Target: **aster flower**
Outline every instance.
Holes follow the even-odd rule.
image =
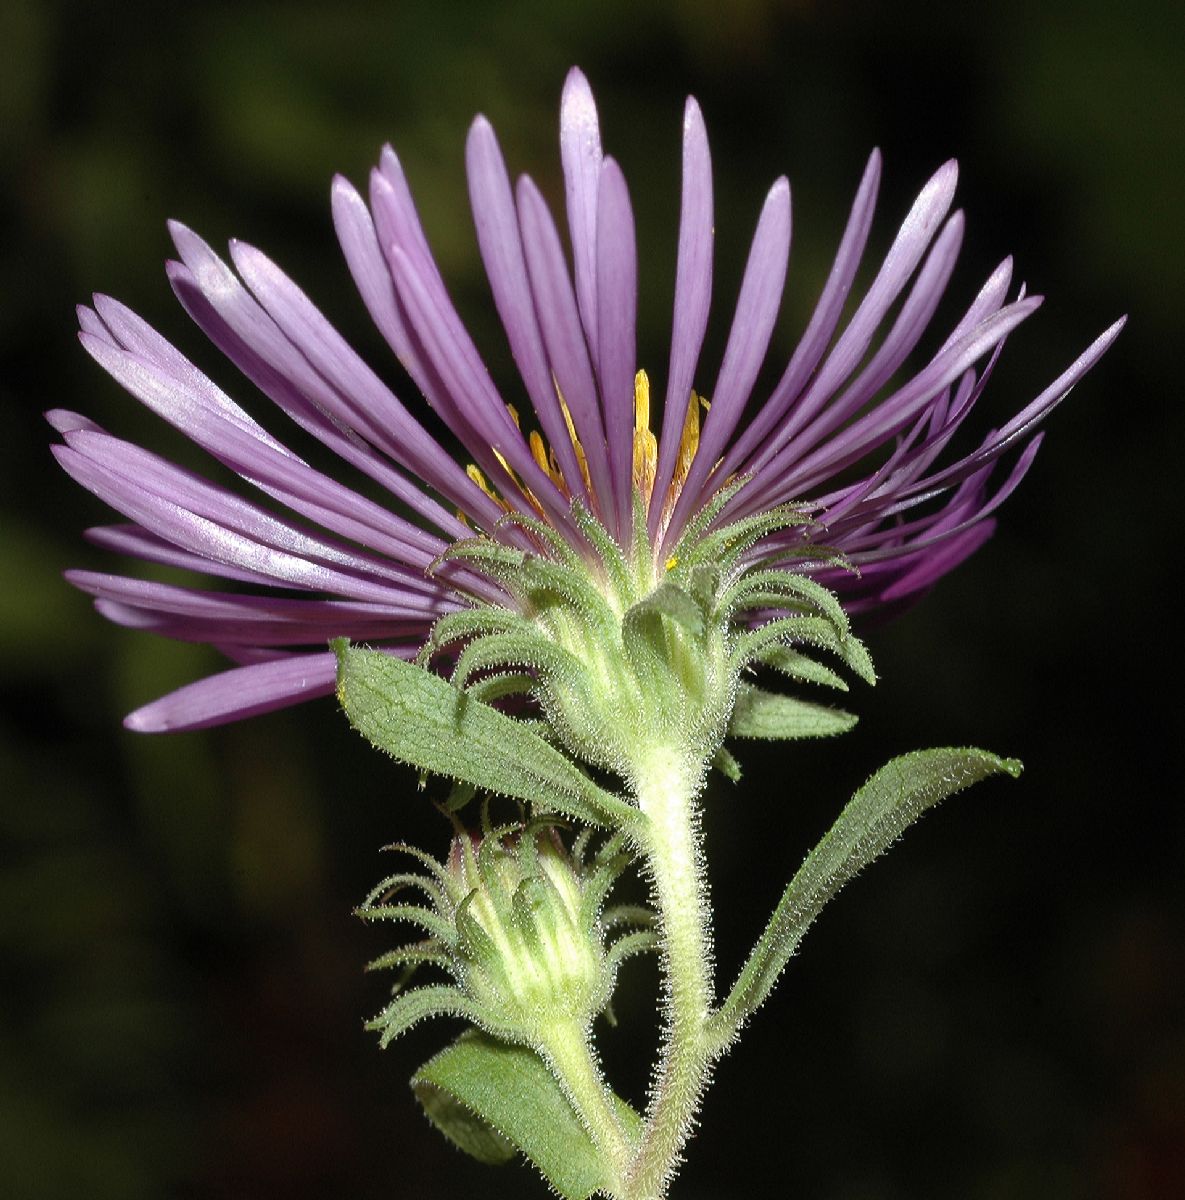
[[[650,379],[638,370],[635,325],[638,286],[634,220],[622,169],[602,152],[596,109],[586,79],[573,70],[564,88],[560,134],[571,264],[541,190],[526,176],[512,186],[491,125],[480,116],[470,129],[465,158],[479,248],[522,385],[500,396],[446,292],[396,154],[388,147],[370,178],[369,203],[343,178],[333,182],[333,219],[347,264],[370,315],[434,415],[465,450],[463,466],[342,338],[295,283],[256,248],[234,241],[228,265],[186,226],[170,225],[179,260],[168,264],[169,281],[188,314],[229,359],[298,426],[392,498],[388,506],[316,469],[262,426],[169,343],[117,301],[101,295],[79,313],[83,347],[121,385],[263,495],[250,497],[210,482],[65,410],[48,414],[63,441],[54,451],[65,470],[127,520],[89,531],[91,541],[121,554],[202,573],[223,582],[204,589],[81,570],[68,575],[114,623],[219,648],[235,665],[131,713],[126,725],[144,731],[206,727],[331,693],[335,682],[334,636],[371,644],[398,658],[415,658],[438,619],[476,604],[516,608],[514,589],[476,560],[449,550],[480,533],[512,551],[598,563],[593,524],[657,587],[687,532],[709,507],[717,527],[792,505],[811,520],[777,523],[743,555],[750,563],[789,553],[778,569],[809,574],[839,594],[848,613],[882,612],[910,603],[991,536],[992,514],[1029,469],[1042,435],[1034,430],[1108,347],[1122,324],[1115,323],[1038,396],[961,458],[941,457],[978,401],[1006,338],[1041,302],[1012,288],[1010,259],[995,270],[924,366],[905,370],[949,284],[963,233],[962,213],[951,213],[956,164],[944,164],[920,192],[867,290],[844,321],[872,223],[881,156],[870,156],[822,295],[779,381],[768,395],[753,395],[778,317],[791,243],[790,187],[783,177],[770,188],[757,223],[722,362],[700,399],[700,359],[712,293],[714,217],[709,149],[699,107],[688,99],[683,126],[683,176],[671,340],[659,429],[652,433]],[[997,460],[1012,452],[1012,467],[997,479]],[[801,556],[817,544],[832,557]]]

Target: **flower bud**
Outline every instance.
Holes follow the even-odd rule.
[[[606,929],[648,923],[649,913],[632,907],[603,911],[604,898],[630,859],[619,838],[612,838],[587,862],[566,850],[555,825],[539,820],[488,831],[480,838],[462,830],[454,839],[444,865],[409,850],[432,869],[432,879],[400,874],[384,882],[360,909],[363,917],[410,921],[431,932],[430,939],[388,954],[375,965],[408,967],[427,962],[442,966],[455,981],[456,988],[419,988],[401,993],[373,1024],[389,1040],[414,1020],[437,1011],[462,1014],[495,1035],[538,1048],[551,1028],[562,1021],[586,1027],[609,1003],[619,962],[627,954],[653,946],[650,930],[634,930],[607,947]],[[392,889],[417,885],[432,899],[435,911],[414,905],[391,905]],[[424,1009],[431,993],[441,1002]]]
[[[596,902],[588,893],[588,881],[567,854],[554,827],[500,837],[496,834],[478,842],[466,833],[455,838],[449,856],[460,966],[465,990],[491,1022],[535,1042],[535,1031],[559,1014],[587,1023],[606,1005],[613,982],[606,972],[604,942]]]

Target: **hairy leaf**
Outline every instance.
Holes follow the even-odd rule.
[[[834,688],[845,692],[849,690],[847,682],[835,671],[811,657],[801,652],[782,645],[774,645],[768,649],[755,660],[761,664],[797,680],[814,683]]]
[[[421,1067],[411,1084],[431,1121],[458,1146],[486,1163],[506,1162],[515,1149],[523,1152],[564,1200],[583,1200],[606,1186],[601,1160],[590,1136],[554,1077],[535,1052],[504,1043],[472,1030]],[[628,1104],[617,1099],[618,1112],[628,1136],[640,1132],[641,1120]]]
[[[859,639],[852,635],[841,635],[826,618],[811,616],[798,616],[775,619],[754,630],[744,633],[738,638],[734,656],[742,665],[755,661],[763,661],[774,647],[780,645],[808,645],[833,652],[851,669],[869,684],[876,684],[876,673],[867,650]]]
[[[732,753],[722,744],[717,750],[710,764],[733,783],[738,783],[742,777],[742,769],[740,764]]]
[[[438,676],[381,652],[352,648],[341,638],[332,644],[338,658],[338,698],[352,725],[382,751],[415,767],[596,824],[623,825],[636,821],[638,811],[596,785],[575,764],[522,723],[460,691]]]
[[[780,740],[833,736],[850,730],[857,723],[858,717],[846,711],[741,684],[728,729],[728,737]]]
[[[880,769],[859,790],[792,879],[726,1001],[710,1021],[709,1036],[718,1053],[728,1046],[742,1025],[767,996],[804,935],[824,906],[857,872],[881,854],[911,824],[939,801],[992,774],[1020,775],[1021,763],[973,748],[946,748],[913,752],[893,760]]]
[[[459,1016],[474,1021],[478,1014],[473,1002],[457,988],[450,985],[433,985],[417,988],[400,994],[377,1016],[367,1023],[366,1029],[381,1031],[380,1046],[385,1048],[390,1042],[417,1023],[432,1016]]]
[[[647,596],[635,604],[626,612],[622,622],[625,627],[646,622],[660,616],[666,616],[685,628],[693,635],[698,635],[703,631],[704,615],[696,601],[683,589],[669,581],[664,581]]]

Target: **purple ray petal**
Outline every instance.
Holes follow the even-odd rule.
[[[992,452],[999,452],[1027,434],[1035,424],[1042,420],[1065,398],[1076,383],[1093,367],[1114,341],[1127,322],[1126,314],[1108,327],[1063,373],[1026,407],[1002,427]]]
[[[780,436],[775,440],[782,445],[778,455],[788,458],[805,457],[808,451],[844,425],[855,414],[864,408],[902,365],[923,334],[941,298],[954,267],[961,244],[964,224],[960,214],[954,214],[936,241],[889,333],[871,359],[847,389],[792,438]],[[760,457],[754,464],[754,471],[761,471]]]
[[[411,361],[416,356],[411,337],[398,304],[389,270],[380,248],[374,222],[365,201],[353,186],[343,176],[336,176],[332,185],[331,204],[335,228],[342,251],[355,284],[372,319],[406,369],[415,376]]]
[[[196,589],[155,581],[85,570],[69,570],[63,574],[69,582],[93,597],[166,614],[214,619],[218,618],[251,619],[278,626],[345,625],[354,622],[397,619],[390,607],[384,604],[370,602],[282,597],[271,594],[244,594]],[[442,601],[442,611],[451,611],[459,606],[455,598]]]
[[[44,415],[47,421],[55,431],[63,435],[78,430],[83,430],[95,432],[102,432],[101,427],[90,419],[66,409],[53,409],[47,411]]]
[[[275,587],[276,581],[265,573],[214,561],[206,557],[182,549],[135,524],[119,524],[92,527],[83,532],[89,542],[104,549],[146,561],[245,583]]]
[[[450,394],[474,420],[474,428],[484,440],[480,445],[467,446],[492,479],[499,481],[499,490],[507,502],[527,514],[532,508],[509,472],[516,472],[559,529],[569,529],[568,503],[531,455],[526,442],[497,395],[484,367],[475,364],[465,350],[469,340],[440,299],[429,291],[428,282],[398,246],[392,252],[392,266],[396,283],[414,326]]]
[[[456,516],[413,484],[371,447],[378,446],[397,461],[409,462],[410,455],[390,438],[388,431],[369,417],[348,410],[329,389],[313,386],[307,396],[295,382],[265,361],[210,302],[187,267],[171,263],[168,276],[184,308],[209,338],[289,417],[349,463],[380,484],[441,531],[452,536],[466,536],[467,528]],[[475,521],[492,525],[502,512],[438,446],[437,453],[422,470],[421,477]]]
[[[207,392],[191,390],[186,381],[163,375],[157,366],[84,334],[80,338],[94,358],[130,392],[230,468],[300,514],[375,551],[422,570],[442,553],[448,543],[423,531],[308,466],[253,423],[244,426],[218,404],[209,404]]]
[[[276,583],[383,603],[424,606],[396,568],[311,536],[129,444],[103,435],[81,432],[70,436],[70,445],[52,447],[56,458],[75,480],[131,520],[189,552],[265,575]]]
[[[599,496],[609,500],[612,490],[603,424],[594,375],[577,306],[556,227],[534,182],[524,175],[517,183],[520,224],[535,307],[555,381],[566,403],[586,456],[592,485],[594,508],[605,521],[609,516],[599,508]]]
[[[327,413],[347,429],[357,429],[362,436],[470,512],[496,520],[498,511],[447,455],[385,387],[372,390],[365,406],[335,390],[322,378],[223,262],[196,235],[174,222],[170,227],[187,269],[170,271],[176,291],[193,317],[240,368],[292,416],[329,444],[340,443],[340,429],[335,431],[324,419]],[[455,519],[441,510],[435,513],[442,528],[456,525]],[[415,504],[414,489],[404,488],[400,498]]]
[[[665,498],[672,481],[680,447],[687,406],[691,401],[695,373],[709,317],[712,284],[714,231],[711,160],[703,118],[695,99],[687,98],[683,126],[683,168],[679,234],[669,370],[659,449],[652,495],[657,498],[650,508],[649,527],[652,540],[657,535]]]
[[[240,642],[257,646],[294,646],[325,643],[334,636],[346,636],[355,641],[400,638],[423,642],[433,622],[429,619],[400,616],[381,605],[322,600],[287,599],[270,596],[247,596],[196,590],[89,571],[68,571],[65,577],[75,586],[93,596],[104,615],[122,625],[151,630],[182,640],[216,643]],[[442,606],[444,612],[458,607],[454,601]]]
[[[336,658],[330,651],[313,654],[302,654],[244,667],[237,667],[185,686],[129,714],[124,721],[125,728],[137,732],[174,732],[207,728],[284,708],[316,697],[332,695],[336,681]]]
[[[806,495],[822,481],[850,465],[908,425],[930,398],[942,391],[1040,305],[1040,297],[1032,297],[1000,310],[959,342],[934,358],[918,375],[858,420],[803,458],[786,454],[777,457],[765,466],[761,478],[746,490],[746,504],[772,505]]]
[[[615,513],[613,530],[623,542],[629,535],[632,505],[632,473],[634,409],[634,383],[636,368],[637,261],[633,215],[625,179],[616,161],[607,157],[602,163],[597,213],[596,301],[597,305],[597,370],[609,454],[614,504],[607,506]]]
[[[874,150],[867,164],[830,274],[807,328],[774,392],[725,457],[720,468],[721,478],[747,471],[746,461],[754,450],[760,448],[798,400],[806,383],[817,367],[837,327],[871,229],[880,174],[880,153]]]
[[[517,212],[504,162],[494,133],[487,120],[479,117],[471,128],[465,151],[472,209],[482,257],[494,297],[513,354],[545,436],[574,495],[587,498],[583,477],[558,403],[535,311],[520,234]]]
[[[724,357],[697,453],[671,520],[672,530],[680,530],[687,519],[703,503],[702,487],[739,423],[770,342],[786,278],[791,235],[791,203],[789,183],[783,176],[772,186],[766,198],[753,240]]]
[[[566,78],[561,103],[560,137],[567,209],[575,270],[576,295],[585,335],[594,360],[599,360],[599,348],[597,286],[597,227],[602,160],[602,153],[596,105],[586,78],[574,67]]]
[[[826,359],[807,391],[774,437],[744,469],[758,473],[776,456],[795,434],[814,418],[863,359],[881,322],[908,282],[949,209],[957,180],[957,166],[952,160],[939,169],[922,190],[902,225],[876,277],[848,326]]]
[[[504,406],[477,351],[454,308],[431,253],[395,155],[385,151],[382,174],[372,185],[372,203],[381,245],[393,277],[399,301],[422,352],[422,361],[439,381],[440,387],[425,387],[424,392],[488,476],[497,479],[507,478],[494,451],[501,456],[563,528],[567,523],[566,504],[547,475],[538,468],[523,437]],[[511,483],[503,492],[504,498],[522,512],[531,511]]]

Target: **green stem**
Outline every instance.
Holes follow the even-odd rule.
[[[604,1080],[591,1048],[589,1031],[574,1021],[552,1024],[543,1038],[542,1050],[554,1075],[559,1081],[597,1147],[602,1160],[610,1169],[613,1195],[620,1194],[621,1181],[635,1149],[624,1128],[612,1094]]]
[[[639,839],[650,869],[660,916],[665,974],[666,1024],[645,1133],[625,1180],[624,1200],[659,1200],[664,1195],[702,1099],[710,1058],[705,1029],[712,1005],[710,915],[702,869],[695,801],[700,775],[677,750],[664,749],[651,753],[636,776],[638,804],[647,821]]]

